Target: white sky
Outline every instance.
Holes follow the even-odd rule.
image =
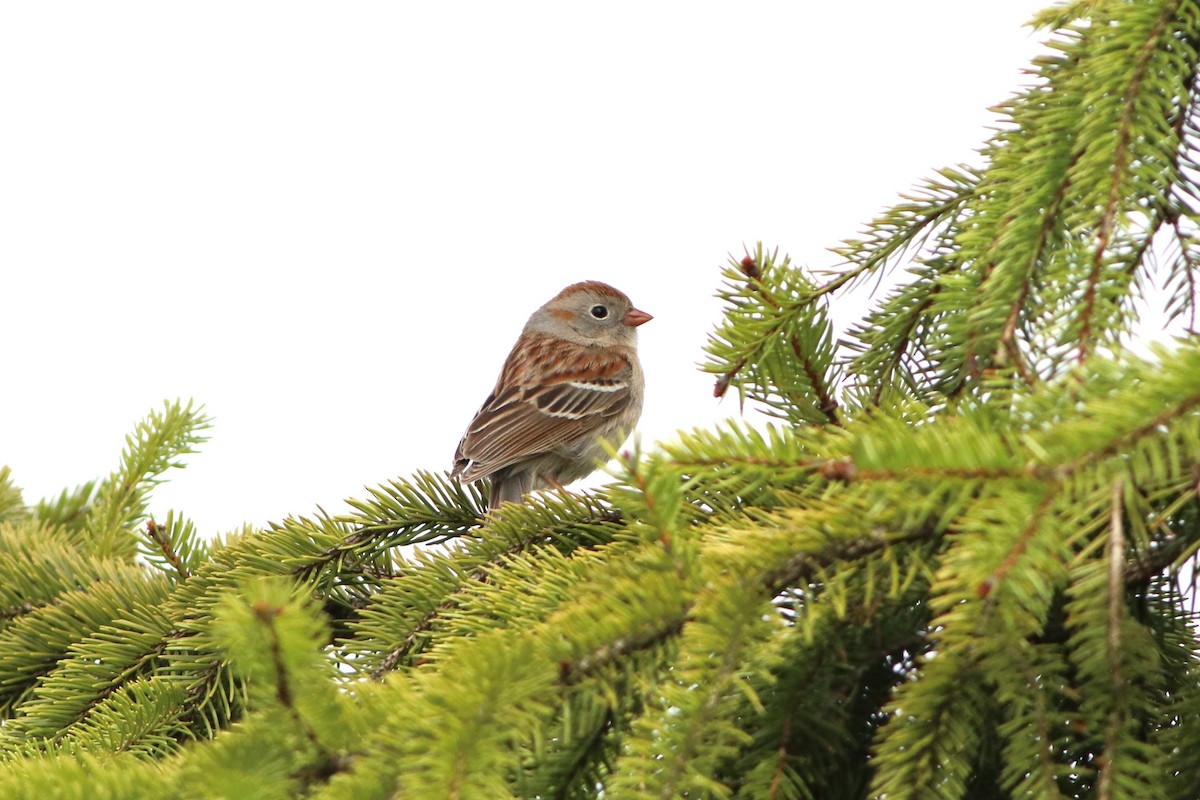
[[[836,262],[827,251],[934,168],[972,158],[993,117],[987,108],[1013,92],[1038,42],[1023,24],[1045,2],[913,2],[565,3],[239,2],[45,2],[0,4],[0,342],[0,464],[9,463],[29,502],[115,469],[127,431],[164,398],[193,397],[217,418],[208,444],[154,494],[153,513],[180,508],[208,534],[324,508],[343,513],[341,499],[420,468],[448,469],[455,445],[530,312],[568,283],[589,278],[610,281],[657,318],[639,330],[649,391],[640,431],[649,442],[738,413],[736,400],[714,401],[711,377],[695,368],[719,307],[713,296],[726,255],[758,240],[816,268]]]

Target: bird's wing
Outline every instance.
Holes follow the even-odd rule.
[[[454,474],[469,482],[602,429],[607,422],[627,408],[632,396],[630,387],[633,371],[629,358],[620,352],[585,349],[557,339],[532,339],[521,342],[508,357],[495,389],[473,419],[456,452]]]

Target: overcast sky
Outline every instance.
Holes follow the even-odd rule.
[[[695,368],[719,307],[713,296],[726,256],[760,240],[815,268],[836,263],[828,251],[935,167],[971,159],[993,117],[987,109],[1017,88],[1038,40],[1024,25],[1042,2],[652,3],[152,2],[5,3],[0,8],[0,331],[4,344],[0,405],[0,464],[9,464],[29,503],[115,469],[127,431],[163,398],[194,397],[216,418],[210,441],[154,495],[153,513],[182,509],[208,534],[324,508],[343,513],[342,499],[395,476],[449,467],[454,447],[530,312],[570,282],[592,278],[613,283],[656,319],[639,330],[648,389],[640,434],[650,442],[739,413],[735,399],[713,400],[711,377]],[[838,308],[844,321],[862,309]]]

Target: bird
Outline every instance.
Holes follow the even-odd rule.
[[[601,281],[589,280],[570,284],[531,315],[505,361],[494,388],[471,421],[456,449],[451,475],[466,483],[490,478],[489,512],[508,502],[519,502],[532,490],[561,487],[592,473],[606,457],[606,443],[616,447],[630,434],[641,414],[645,383],[637,352],[637,328],[654,317],[635,307],[624,293]]]

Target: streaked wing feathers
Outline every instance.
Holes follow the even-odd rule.
[[[455,472],[467,481],[479,479],[505,467],[553,450],[603,427],[629,405],[632,368],[627,357],[619,353],[584,349],[558,339],[540,338],[523,341],[508,357],[495,390],[472,421],[457,450]]]

